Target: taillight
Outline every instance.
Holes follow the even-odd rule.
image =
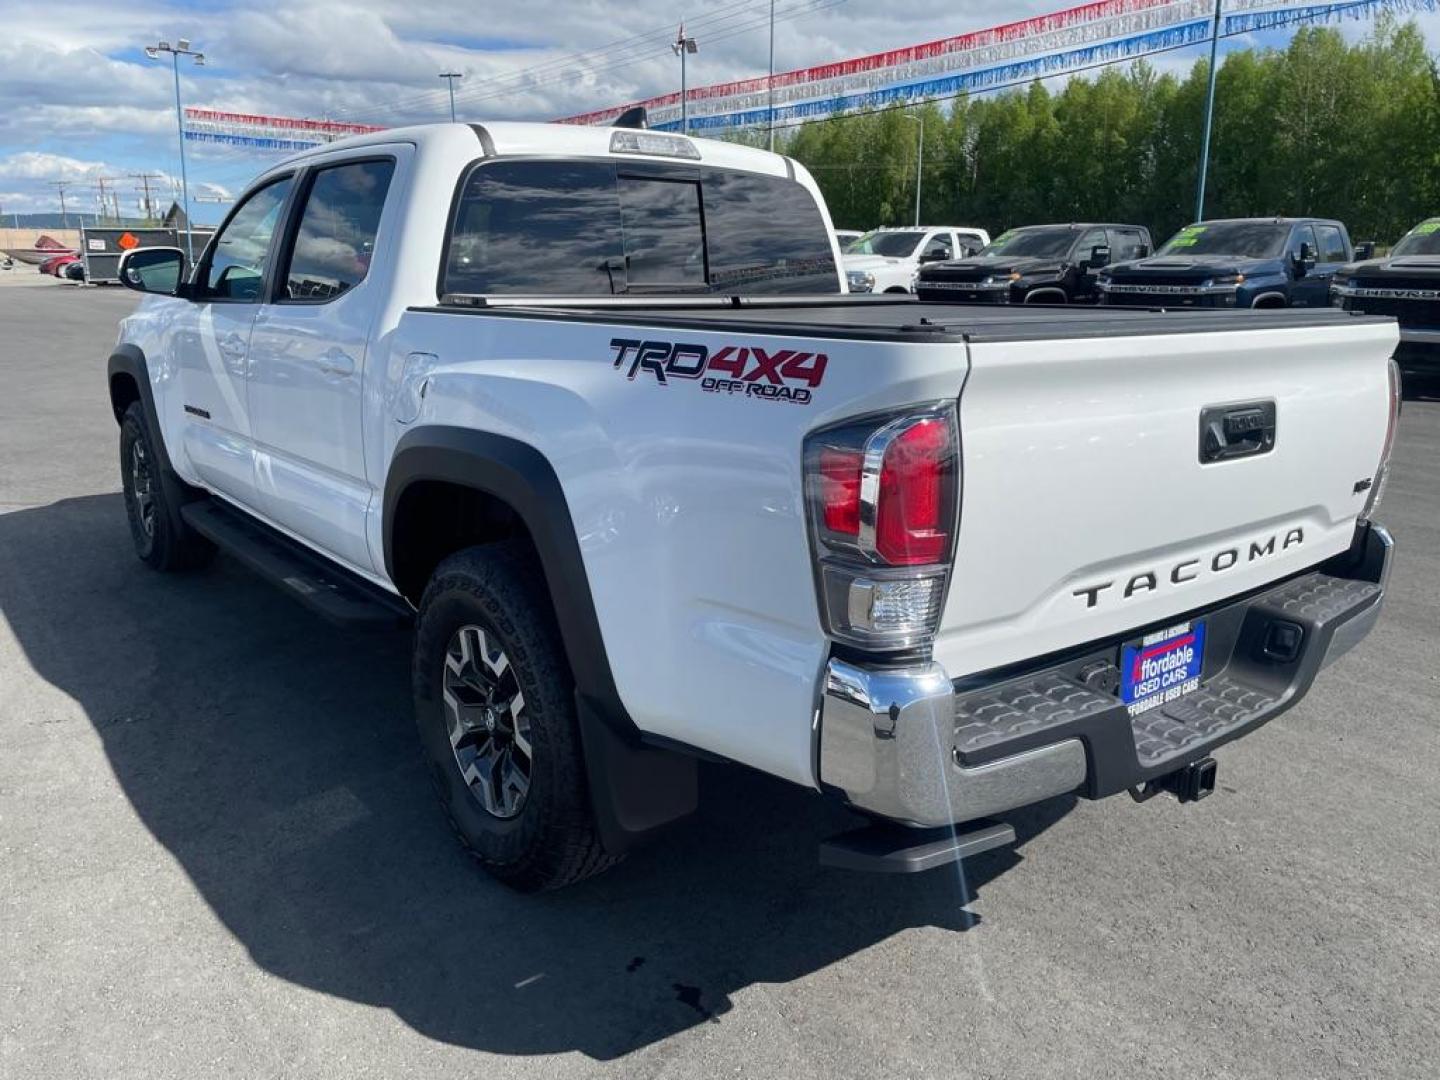
[[[1394,358],[1389,361],[1388,370],[1389,406],[1386,432],[1382,447],[1382,451],[1376,474],[1364,507],[1360,516],[1364,520],[1369,520],[1380,504],[1388,475],[1390,458],[1397,431],[1402,398],[1402,384],[1400,370]]]
[[[954,405],[945,403],[850,422],[815,433],[807,440],[805,460],[807,496],[817,558],[821,605],[828,632],[837,639],[876,650],[908,649],[928,642],[937,629],[954,546],[959,496],[958,439]]]
[[[890,565],[918,565],[939,562],[948,553],[954,516],[947,504],[954,485],[955,456],[950,422],[946,418],[934,417],[917,421],[902,429],[885,448],[879,487],[875,534],[875,552]]]

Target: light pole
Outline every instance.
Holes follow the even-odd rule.
[[[919,132],[917,144],[917,168],[915,202],[915,219],[914,223],[917,228],[920,224],[923,160],[923,138],[924,124],[923,115],[901,113],[903,117],[917,122],[919,126]]]
[[[456,122],[454,80],[464,77],[461,73],[453,72],[440,73],[439,77],[446,80],[449,91],[450,119],[452,123]]]
[[[163,52],[171,55],[173,70],[181,173],[182,209],[185,219],[187,260],[194,266],[193,243],[184,147],[184,131],[180,84],[178,72],[178,60],[181,55],[193,57],[196,66],[204,66],[205,60],[203,52],[191,50],[189,39],[179,38],[174,46],[163,40],[152,46],[145,47],[145,55],[152,60],[158,60]]]
[[[775,148],[774,119],[774,96],[773,81],[774,77],[775,11],[775,0],[770,0],[769,9],[769,58],[767,88],[767,112],[768,146],[769,151],[773,153]]]
[[[1204,205],[1208,163],[1208,156],[1211,137],[1217,70],[1217,49],[1221,26],[1221,8],[1222,0],[1216,0],[1213,17],[1207,93],[1197,188],[1195,221],[1204,220]]]
[[[680,25],[676,41],[672,45],[672,52],[679,56],[681,61],[681,83],[682,133],[688,133],[688,100],[686,80],[686,58],[688,54],[694,54],[699,50],[695,37],[686,37],[682,21]]]

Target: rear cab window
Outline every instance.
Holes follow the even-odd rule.
[[[712,292],[758,295],[839,293],[840,287],[827,227],[813,197],[801,184],[785,178],[710,167],[607,160],[564,161],[515,159],[475,163],[463,177],[445,249],[440,293],[578,296]]]

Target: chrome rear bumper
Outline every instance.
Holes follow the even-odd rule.
[[[1206,676],[1198,692],[1132,718],[1118,697],[1083,682],[1078,675],[1101,661],[1118,659],[1120,640],[1099,642],[1059,661],[1042,664],[989,682],[970,680],[958,692],[942,665],[933,662],[899,669],[871,668],[833,658],[826,668],[819,734],[820,782],[856,808],[890,820],[923,827],[963,823],[1074,791],[1096,799],[1166,776],[1270,720],[1303,697],[1319,671],[1355,645],[1378,620],[1394,543],[1378,525],[1361,525],[1351,553],[1265,591],[1191,616],[1208,620]],[[1277,657],[1269,631],[1280,624],[1299,645]]]

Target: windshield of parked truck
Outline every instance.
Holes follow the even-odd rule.
[[[905,258],[912,254],[926,234],[919,231],[871,231],[853,242],[846,250],[846,254],[875,255],[892,258]]]
[[[1158,251],[1157,255],[1227,255],[1254,258],[1274,257],[1282,254],[1292,226],[1285,223],[1235,221],[1192,224],[1183,228]]]
[[[1433,218],[1418,225],[1396,244],[1392,252],[1392,256],[1407,256],[1440,255],[1440,218]]]
[[[1026,228],[1007,231],[979,253],[981,258],[1004,257],[1045,257],[1062,258],[1068,253],[1077,235],[1077,231],[1067,227],[1050,228]]]

